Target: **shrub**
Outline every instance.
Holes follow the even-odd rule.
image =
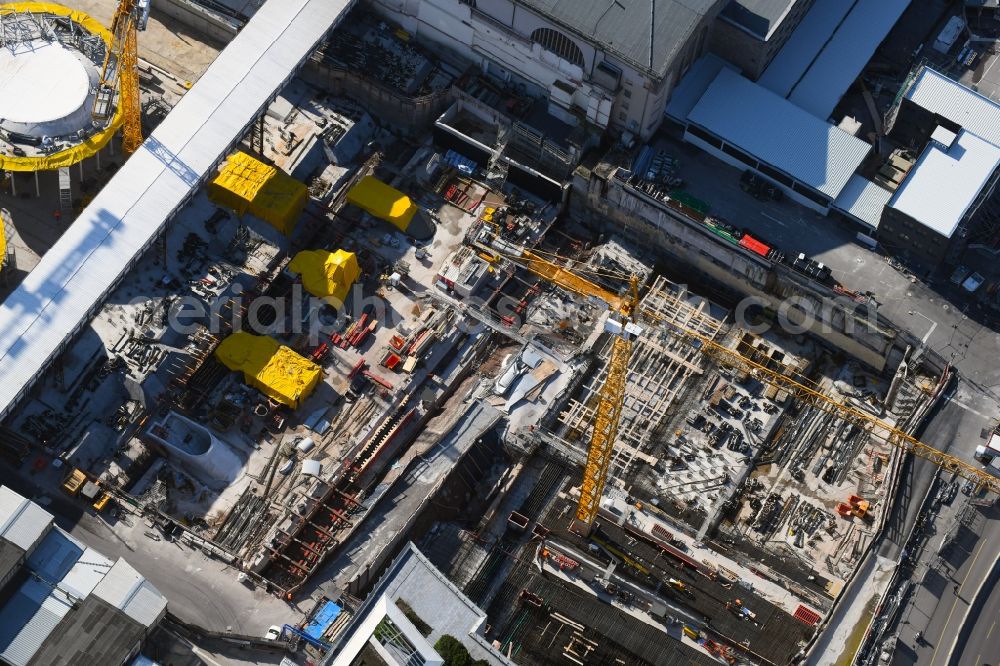
[[[419,617],[409,604],[402,599],[396,599],[395,603],[404,615],[425,638],[432,633],[433,628]]]
[[[472,661],[469,653],[466,647],[454,637],[446,634],[441,636],[435,644],[434,648],[444,661],[444,666],[472,666]]]

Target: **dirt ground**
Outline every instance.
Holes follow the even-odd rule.
[[[139,53],[140,57],[182,79],[193,82],[197,80],[215,58],[224,45],[207,41],[206,37],[193,33],[189,28],[158,12],[154,3],[151,17],[146,31],[139,35]],[[119,0],[69,0],[66,4],[89,14],[104,25],[109,25]]]

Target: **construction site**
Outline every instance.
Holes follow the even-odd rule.
[[[43,99],[20,99],[24,114],[0,111],[9,197],[24,188],[13,172],[58,172],[62,236],[29,267],[0,247],[23,272],[9,285],[2,341],[27,351],[10,355],[0,440],[5,458],[39,484],[61,489],[93,515],[142,514],[156,535],[181,539],[231,564],[233,582],[309,607],[333,600],[344,613],[306,640],[312,657],[337,651],[338,633],[409,541],[488,619],[481,632],[491,664],[789,664],[806,654],[886,519],[904,452],[921,453],[910,434],[951,378],[948,370],[905,355],[899,366],[876,370],[809,332],[783,333],[768,308],[750,308],[708,284],[678,284],[685,269],[627,232],[611,234],[569,214],[565,194],[551,177],[530,169],[529,150],[506,151],[513,130],[491,128],[469,100],[475,77],[440,62],[404,34],[345,5],[322,15],[341,27],[300,38],[306,69],[252,85],[213,64],[193,88],[139,60],[126,39],[48,4],[42,13],[0,12],[5,32],[27,44],[56,32],[30,57],[71,59],[94,85],[97,101],[68,90],[49,120]],[[323,67],[359,67],[393,95],[425,98],[452,91],[432,134],[397,131],[359,81],[320,76]],[[209,102],[240,117],[212,131],[236,134],[192,154],[183,133]],[[464,153],[453,131],[472,133],[491,150]],[[130,192],[120,180],[169,183],[173,190]],[[144,235],[119,242],[117,234],[143,212]],[[252,18],[228,48],[247,48],[257,24]],[[24,69],[3,63],[22,53],[5,41],[0,76]],[[126,3],[142,40],[144,3]],[[85,157],[101,182],[69,173]],[[21,233],[16,215],[6,215],[7,239]],[[103,129],[89,122],[104,93]],[[103,54],[116,51],[118,73],[109,74]],[[288,624],[305,631],[308,620],[289,611]],[[513,109],[520,98],[500,96],[495,106]]]

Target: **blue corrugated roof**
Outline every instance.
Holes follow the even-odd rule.
[[[803,76],[844,18],[854,5],[857,0],[817,0],[758,80],[759,84],[782,96],[787,96],[795,85]]]
[[[686,118],[722,68],[735,69],[731,65],[712,53],[707,53],[695,62],[674,89],[665,110],[667,116],[681,123],[685,122]]]
[[[69,572],[84,553],[85,548],[66,533],[59,530],[53,530],[41,541],[36,549],[28,559],[28,567],[46,580],[60,582]]]
[[[766,164],[832,198],[836,198],[872,148],[869,144],[810,114],[787,100],[727,69],[722,69],[689,116],[688,120]]]
[[[0,610],[0,659],[16,666],[25,666],[63,617],[67,614],[72,604],[71,600],[55,592],[53,586],[34,577],[25,582]]]
[[[878,47],[891,30],[909,4],[911,0],[859,0],[850,13],[797,84],[793,88],[789,97],[791,101],[820,118],[828,118],[844,94],[860,74]]]

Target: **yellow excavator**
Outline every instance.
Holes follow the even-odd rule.
[[[605,303],[614,314],[608,318],[605,330],[615,335],[605,381],[601,387],[573,530],[588,535],[597,516],[617,435],[626,388],[633,341],[643,331],[636,318],[640,316],[665,324],[657,314],[649,310],[640,311],[638,276],[630,275],[623,296],[599,285],[557,261],[565,259],[554,255],[552,259],[528,250],[522,250],[520,255],[503,255],[538,276],[570,292]],[[786,391],[795,398],[867,430],[872,436],[956,474],[988,492],[1000,494],[1000,479],[988,472],[928,445],[874,415],[831,398],[789,368],[772,369],[745,357],[738,352],[689,328],[669,323],[671,333],[688,339],[694,347],[723,365],[742,370],[764,382]]]

